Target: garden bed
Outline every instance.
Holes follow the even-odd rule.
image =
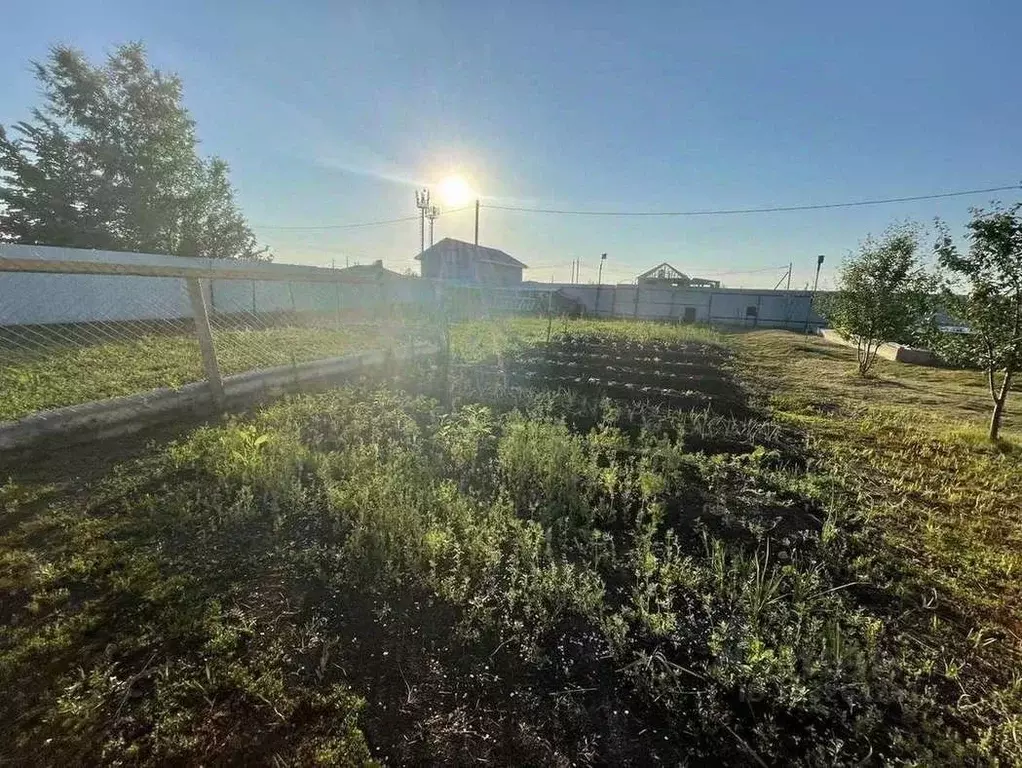
[[[656,337],[676,331],[611,324],[590,346],[617,366],[661,376],[682,369],[675,391],[699,394],[698,402],[620,388],[609,375],[583,382],[562,371],[574,362],[596,368],[578,335],[498,349],[487,364],[455,366],[448,390],[434,367],[407,368],[385,388],[367,381],[320,395],[293,398],[229,423],[206,427],[71,494],[11,482],[1,490],[5,628],[0,635],[0,685],[11,694],[0,705],[0,758],[41,763],[205,763],[356,764],[372,758],[395,764],[736,764],[853,765],[904,760],[938,764],[1007,754],[954,712],[955,688],[928,663],[928,651],[884,629],[909,607],[868,571],[873,542],[845,505],[838,480],[808,471],[805,437],[753,408],[735,377],[729,350],[700,340]]]

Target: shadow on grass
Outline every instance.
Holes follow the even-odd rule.
[[[825,357],[831,359],[844,361],[850,358],[849,349],[818,344],[799,343],[792,346],[792,352],[799,352],[819,357]]]

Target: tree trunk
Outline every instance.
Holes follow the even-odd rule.
[[[1000,390],[994,400],[994,407],[990,422],[988,438],[992,441],[996,441],[999,436],[999,432],[1005,404],[1010,390],[1012,378],[1014,373],[1013,368],[1009,367],[1006,371]]]
[[[875,342],[867,338],[864,348],[861,340],[857,347],[858,366],[859,374],[863,377],[867,376],[874,363],[878,353],[879,346],[883,342]]]

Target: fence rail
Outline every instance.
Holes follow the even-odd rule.
[[[268,262],[185,258],[173,256],[73,249],[44,246],[0,245],[0,272],[114,275],[124,276],[214,279],[288,281],[362,284],[376,281],[339,270],[300,265],[275,264]]]
[[[392,286],[381,271],[379,280],[343,270],[275,264],[201,260],[158,255],[113,253],[33,246],[0,245],[0,422],[35,421],[15,432],[20,435],[43,434],[58,422],[70,425],[97,424],[130,412],[161,409],[170,402],[186,408],[209,402],[219,409],[227,396],[252,389],[252,376],[239,383],[238,376],[257,372],[263,387],[276,386],[284,370],[293,381],[348,369],[339,362],[379,348],[399,357],[434,340],[437,324],[428,309],[435,304],[434,287],[426,281],[402,281]],[[125,399],[149,392],[137,402]]]

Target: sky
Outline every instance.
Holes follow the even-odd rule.
[[[865,236],[907,218],[928,224],[938,215],[960,232],[971,206],[1022,198],[1016,191],[882,206],[713,217],[590,217],[495,210],[490,205],[578,210],[677,211],[816,204],[929,194],[1019,184],[1022,179],[1022,104],[1017,87],[1022,51],[1017,42],[1022,6],[1018,1],[708,2],[298,2],[37,2],[5,8],[6,33],[0,52],[0,124],[26,119],[39,97],[30,66],[56,44],[72,44],[97,60],[123,41],[144,41],[154,66],[182,77],[185,102],[197,123],[201,152],[228,160],[240,205],[261,242],[270,245],[278,262],[328,265],[382,260],[394,270],[416,269],[419,221],[348,229],[299,229],[415,216],[414,190],[456,174],[468,181],[481,199],[480,243],[505,250],[530,266],[525,279],[567,281],[572,260],[581,258],[581,280],[596,281],[600,253],[607,252],[603,282],[624,282],[665,260],[690,275],[722,279],[729,286],[773,286],[793,263],[793,288],[811,283],[818,253],[827,256],[821,286],[831,285],[835,269]],[[435,223],[435,237],[473,238],[473,212],[444,212]]]

